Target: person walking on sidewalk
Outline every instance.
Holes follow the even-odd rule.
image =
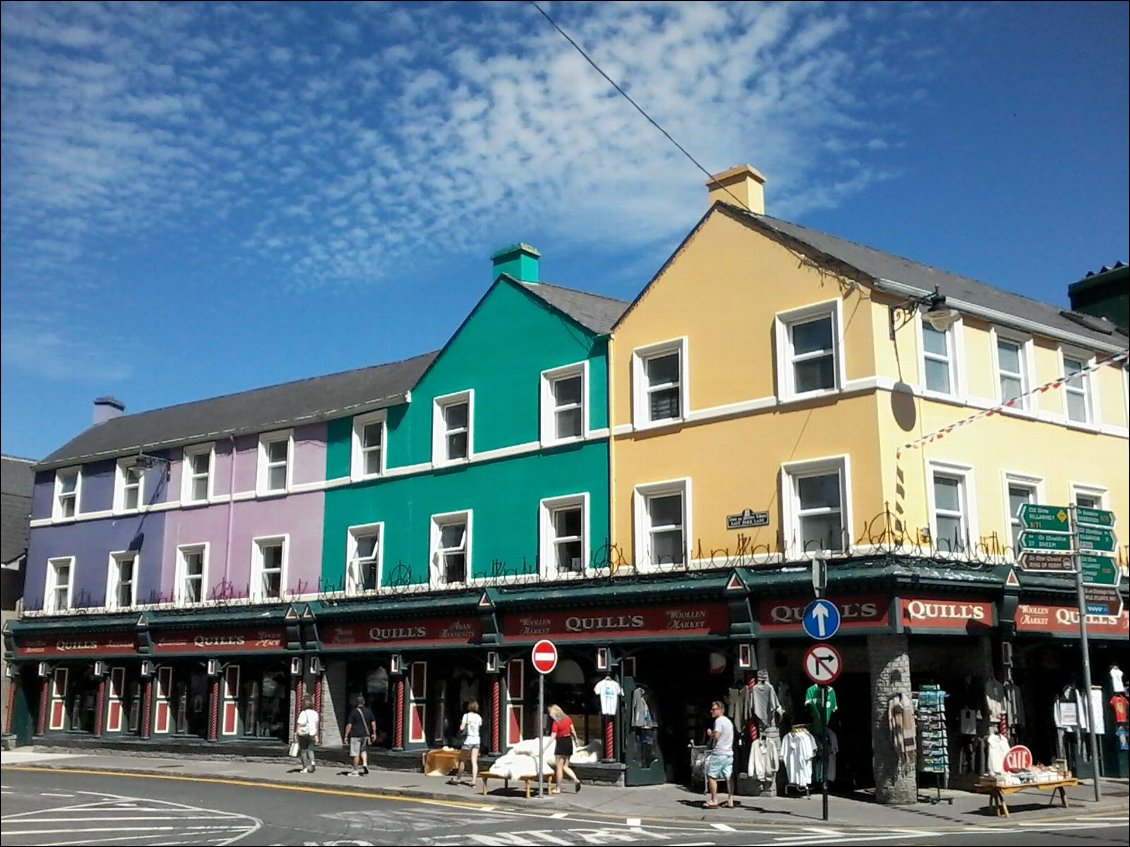
[[[478,777],[479,768],[478,761],[481,743],[481,729],[483,721],[482,717],[479,713],[479,704],[475,699],[467,704],[467,710],[462,717],[459,732],[463,737],[462,748],[468,754],[471,765],[471,786],[474,787]],[[464,763],[461,756],[458,768],[458,781],[462,783],[462,778]]]
[[[320,717],[314,706],[314,698],[306,695],[303,699],[303,707],[296,720],[295,733],[299,746],[299,761],[302,766],[301,773],[315,773],[314,746],[318,739]]]
[[[370,742],[376,742],[376,727],[375,716],[365,704],[364,694],[357,694],[355,704],[347,720],[344,735],[348,741],[351,760],[351,770],[348,775],[354,777],[361,775],[367,775],[369,771],[367,761],[367,748]]]
[[[567,775],[573,780],[575,791],[580,792],[582,782],[570,766],[570,760],[575,748],[574,743],[577,739],[575,727],[571,718],[557,705],[550,705],[547,710],[552,722],[552,735],[555,739],[555,773],[556,785],[550,793],[559,794],[563,776]]]
[[[729,809],[734,807],[733,765],[734,726],[732,722],[724,713],[724,706],[719,700],[711,703],[711,714],[713,718],[713,728],[706,733],[712,744],[704,765],[709,794],[709,799],[703,804],[707,808],[718,808],[718,780],[725,779],[728,797],[726,805]]]

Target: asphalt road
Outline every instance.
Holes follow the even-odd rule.
[[[113,775],[5,767],[0,782],[0,833],[4,847],[28,845],[253,845],[408,845],[601,845],[660,844],[684,847],[695,845],[838,845],[864,844],[919,845],[1069,845],[1087,847],[1128,844],[1127,820],[1095,817],[1030,825],[941,827],[880,832],[795,825],[731,825],[649,818],[645,820],[544,809],[527,811],[476,801],[445,801],[377,796],[348,788],[261,785],[241,780],[200,779],[177,776]]]

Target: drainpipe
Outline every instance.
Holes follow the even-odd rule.
[[[229,472],[229,499],[227,521],[227,537],[224,564],[224,583],[229,584],[231,552],[233,528],[234,490],[234,471],[236,459],[236,448],[234,434],[229,434],[230,449]]]

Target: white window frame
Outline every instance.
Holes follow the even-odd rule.
[[[127,457],[118,460],[115,469],[114,502],[113,511],[117,513],[130,513],[139,511],[144,502],[144,486],[145,474],[144,469],[136,467],[136,457]],[[127,505],[127,493],[132,487],[136,487],[137,501],[136,505],[132,506]],[[130,481],[131,476],[136,482],[136,486],[131,486]]]
[[[1068,379],[1067,368],[1067,360],[1071,359],[1080,363],[1080,370],[1085,370],[1094,364],[1095,358],[1092,354],[1076,349],[1060,347],[1060,370],[1063,375],[1063,413],[1065,421],[1069,424],[1090,427],[1096,423],[1096,404],[1094,371],[1089,371],[1084,375],[1074,379]],[[1070,396],[1082,397],[1084,416],[1084,420],[1077,420],[1071,417]]]
[[[252,564],[249,591],[251,600],[259,602],[272,602],[281,601],[287,596],[288,584],[289,534],[257,537],[252,540]],[[264,551],[266,547],[281,546],[281,559],[279,571],[279,597],[268,597],[264,589],[263,578],[265,570],[264,565]]]
[[[1004,330],[995,326],[992,331],[992,352],[995,375],[995,390],[998,403],[1002,405],[1006,402],[1001,382],[1005,374],[1001,367],[999,346],[1002,342],[1016,346],[1018,350],[1020,371],[1006,373],[1011,377],[1019,377],[1021,382],[1020,397],[1015,403],[1004,408],[1016,411],[1031,411],[1032,399],[1030,393],[1034,384],[1033,361],[1034,343],[1032,337]]]
[[[976,495],[973,470],[972,466],[941,462],[929,462],[927,477],[927,492],[931,539],[936,554],[940,556],[963,556],[974,550],[980,539],[976,507]],[[942,549],[939,545],[938,524],[937,520],[938,512],[935,495],[935,479],[939,476],[958,479],[959,483],[959,493],[963,499],[961,514],[964,520],[967,550]]]
[[[434,466],[458,465],[469,462],[474,454],[474,389],[470,389],[437,397],[433,401],[433,432],[432,457]],[[465,403],[467,407],[467,415],[466,438],[467,444],[465,457],[449,458],[447,450],[447,438],[449,433],[444,412],[448,407]]]
[[[539,510],[539,554],[542,577],[548,579],[583,577],[587,574],[591,555],[590,517],[589,493],[584,493],[541,499]],[[557,545],[560,540],[557,536],[553,518],[557,511],[579,507],[581,511],[580,566],[578,571],[560,571],[557,565]]]
[[[839,510],[841,529],[842,552],[850,552],[852,545],[851,530],[852,526],[850,460],[848,455],[836,455],[809,460],[786,463],[781,466],[782,535],[784,552],[789,558],[803,558],[833,552],[828,550],[806,549],[804,541],[800,537],[800,523],[803,516],[797,486],[798,481],[805,478],[828,476],[837,474],[839,482]]]
[[[76,562],[74,556],[63,556],[48,559],[46,572],[44,600],[43,605],[44,611],[50,614],[65,612],[72,608],[73,596],[73,588]],[[66,595],[63,604],[57,603],[57,596],[59,589],[63,587],[58,580],[58,569],[65,564],[68,569],[65,589]]]
[[[375,593],[381,588],[383,576],[384,529],[384,522],[378,522],[347,527],[347,552],[345,582],[345,594],[352,596]],[[375,565],[375,582],[373,589],[364,589],[360,584],[358,570],[364,562],[372,561]],[[375,537],[375,556],[371,559],[361,559],[358,554],[358,539]]]
[[[429,561],[430,565],[430,587],[436,588],[468,585],[472,582],[472,550],[473,528],[473,510],[467,510],[432,515],[430,521]],[[445,578],[446,569],[442,560],[444,551],[459,548],[441,548],[442,532],[443,528],[460,523],[465,524],[464,536],[461,545],[465,560],[465,580],[458,582],[448,582]]]
[[[961,364],[964,360],[963,323],[959,317],[942,335],[945,337],[947,350],[946,361],[950,385],[950,392],[944,392],[928,387],[927,360],[941,361],[942,357],[926,351],[926,330],[935,331],[924,318],[917,322],[918,343],[921,354],[920,364],[921,372],[920,383],[923,394],[936,397],[955,398],[963,396],[965,388]]]
[[[259,434],[258,457],[257,492],[260,496],[284,494],[290,490],[292,484],[294,460],[294,446],[292,429]],[[287,446],[287,457],[285,465],[285,485],[281,488],[268,488],[271,467],[277,467],[277,463],[273,464],[269,462],[268,446],[279,442],[285,442]]]
[[[633,426],[638,429],[659,427],[685,421],[689,413],[690,384],[689,371],[689,340],[685,336],[634,349],[632,353],[632,404]],[[679,392],[679,409],[676,417],[652,420],[650,416],[650,395],[653,388],[648,381],[646,364],[649,360],[666,356],[676,353],[679,361],[679,380],[677,384]]]
[[[208,586],[209,544],[205,542],[196,544],[187,544],[178,546],[174,587],[174,601],[176,605],[185,606],[190,606],[202,604],[207,600]],[[187,599],[186,583],[188,578],[188,567],[187,556],[199,554],[201,558],[201,566],[199,600],[191,601]]]
[[[634,554],[636,570],[640,572],[677,567],[686,568],[690,566],[692,530],[692,485],[689,477],[638,485],[633,491],[634,543]],[[651,551],[651,535],[653,530],[648,505],[651,498],[681,494],[682,506],[683,562],[679,564],[669,563],[658,563],[653,561]]]
[[[1093,508],[1104,510],[1108,510],[1108,505],[1109,489],[1104,487],[1079,483],[1071,483],[1070,487],[1071,493],[1071,504],[1078,506],[1080,497],[1085,497],[1097,504]]]
[[[351,478],[355,481],[377,478],[385,473],[387,452],[387,413],[384,409],[354,417],[352,426],[351,455]],[[365,429],[374,424],[379,425],[380,439],[378,470],[371,472],[366,470],[367,456],[375,448],[366,448],[363,443],[363,436]]]
[[[55,471],[53,503],[53,509],[52,513],[55,520],[74,520],[80,515],[82,480],[83,475],[81,466],[68,468],[60,468]],[[64,514],[63,502],[63,479],[74,476],[75,484],[73,493],[67,495],[67,500],[73,500],[72,514]]]
[[[588,393],[589,389],[588,360],[541,372],[540,381],[540,441],[543,446],[584,441],[589,435],[589,412]],[[559,381],[578,377],[581,383],[581,397],[579,405],[581,421],[581,433],[576,436],[557,437],[557,416],[563,409],[557,405],[554,386]]]
[[[184,448],[182,458],[182,467],[181,500],[183,504],[207,503],[213,495],[215,478],[215,452],[213,443],[205,443]],[[195,458],[202,455],[207,455],[207,469],[205,474],[206,492],[203,498],[194,497],[194,482],[200,477],[195,472],[193,465]]]
[[[1028,502],[1034,504],[1042,504],[1046,502],[1044,492],[1044,480],[1039,477],[1020,473],[1004,472],[1004,499],[1005,525],[1007,529],[1008,546],[1013,550],[1014,557],[1018,557],[1021,551],[1018,543],[1019,533],[1022,529],[1018,515],[1011,513],[1011,488],[1022,488],[1027,490],[1030,496]]]
[[[136,551],[124,551],[110,552],[109,559],[105,603],[107,610],[116,611],[131,608],[136,605],[137,583],[140,564],[140,554]],[[120,601],[118,595],[121,584],[121,569],[124,562],[129,562],[131,566],[130,595],[128,604],[123,605]]]
[[[846,381],[842,304],[840,298],[776,314],[774,320],[774,331],[776,356],[778,401],[784,401],[833,395],[841,391]],[[796,387],[795,360],[792,339],[792,327],[815,320],[823,317],[829,317],[832,323],[833,387],[800,392]]]

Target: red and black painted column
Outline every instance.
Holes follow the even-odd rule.
[[[104,726],[104,717],[106,698],[107,681],[105,676],[100,676],[97,689],[95,711],[95,718],[93,730],[93,737],[102,737]]]

